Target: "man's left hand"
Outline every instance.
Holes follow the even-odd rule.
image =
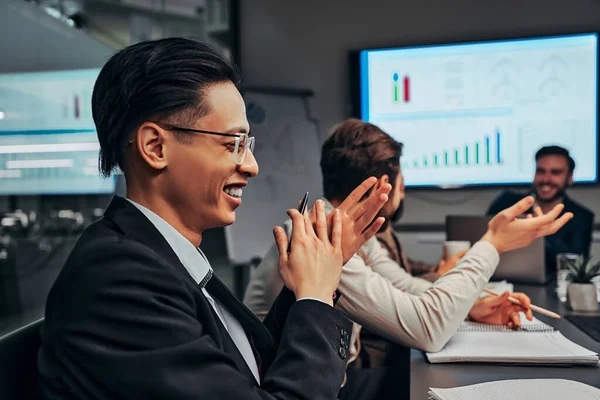
[[[533,320],[532,312],[530,308],[531,302],[530,298],[523,293],[510,293],[507,291],[499,296],[491,295],[478,299],[473,306],[468,316],[475,321],[493,325],[505,325],[512,329],[521,328],[521,323],[519,313],[524,312],[528,320]],[[513,297],[520,301],[521,305],[514,304],[508,300],[509,296]]]
[[[377,179],[373,176],[364,181],[356,188],[352,192],[337,208],[340,211],[342,224],[342,252],[344,265],[353,256],[364,243],[376,234],[384,223],[384,217],[377,217],[378,212],[388,200],[388,195],[392,188],[390,184],[381,185],[379,188],[373,190],[366,199],[362,199],[365,194],[377,183]],[[327,217],[327,223],[329,228],[329,232],[331,232],[332,219],[333,213],[330,213]],[[316,221],[315,207],[310,214],[310,219],[314,225]]]

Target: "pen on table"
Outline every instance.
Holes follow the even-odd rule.
[[[532,304],[530,307],[532,310],[537,312],[543,315],[554,318],[558,319],[562,318],[557,314],[553,312]],[[521,305],[521,302],[517,299],[511,296],[507,299],[514,304]],[[501,294],[494,291],[490,289],[484,288],[484,291],[490,294],[498,296],[501,296]]]

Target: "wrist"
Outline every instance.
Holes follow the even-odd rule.
[[[327,294],[325,290],[318,290],[314,289],[305,289],[307,290],[300,289],[295,292],[296,299],[304,299],[302,298],[314,299],[333,306],[333,300],[332,295],[333,291],[329,291]]]
[[[499,245],[495,239],[494,235],[489,231],[487,231],[483,236],[480,241],[485,241],[491,244],[496,250],[499,254],[503,252],[500,245]]]

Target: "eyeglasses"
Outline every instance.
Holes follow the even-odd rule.
[[[253,152],[255,144],[255,138],[248,133],[239,133],[231,134],[209,131],[178,127],[169,125],[163,127],[168,130],[197,133],[229,137],[235,137],[235,147],[233,152],[234,162],[238,165],[244,164],[248,151]]]

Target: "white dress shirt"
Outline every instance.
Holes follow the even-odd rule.
[[[336,307],[353,321],[386,338],[409,347],[432,352],[440,351],[467,316],[469,311],[494,272],[499,261],[499,254],[490,243],[483,241],[477,242],[452,270],[443,275],[434,283],[412,276],[391,259],[376,238],[372,236],[343,267],[339,288],[341,295]],[[243,301],[259,318],[263,319],[283,285],[277,270],[278,258],[276,248],[271,248],[266,254],[258,267],[254,269]],[[326,201],[326,213],[333,211],[333,206]],[[357,337],[359,329],[355,329],[352,344]],[[284,226],[289,233],[290,224],[287,220]]]
[[[150,210],[131,200],[126,199],[144,214],[162,235],[173,250],[187,271],[200,287],[202,292],[211,305],[231,337],[258,383],[260,384],[260,378],[257,363],[253,351],[246,334],[243,328],[237,319],[221,304],[213,299],[205,289],[205,286],[212,276],[213,271],[207,259],[200,249],[196,247],[179,232],[159,216]]]

